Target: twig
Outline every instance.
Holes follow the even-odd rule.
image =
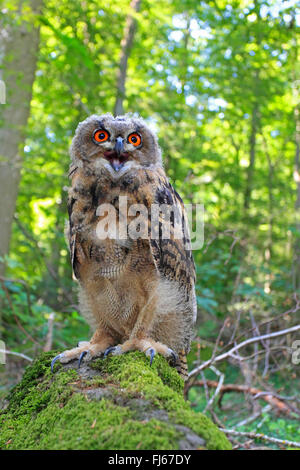
[[[240,323],[240,319],[242,311],[242,309],[239,309],[237,313],[237,314],[233,331],[230,339],[229,344],[233,344],[234,339]],[[244,300],[247,301],[247,300],[248,299]]]
[[[213,366],[210,367],[210,368],[215,374],[219,376],[219,380],[215,391],[214,393],[207,403],[207,404],[203,412],[204,413],[211,407],[215,399],[218,395],[219,394],[223,384],[224,380],[224,374],[222,373],[217,369]]]
[[[264,392],[254,387],[249,387],[248,385],[234,384],[226,384],[220,386],[218,392],[220,395],[219,401],[219,405],[220,405],[224,394],[230,392],[247,393],[252,395],[255,399],[260,398],[262,399],[274,407],[285,413],[289,413],[290,411],[289,407],[279,398],[271,392]],[[212,388],[218,388],[219,382],[211,380],[198,380],[191,384],[190,389],[192,386],[196,386],[200,387],[204,386]]]
[[[2,286],[6,296],[11,309],[13,314],[14,320],[15,318],[16,323],[19,328],[25,335],[31,341],[37,345],[40,346],[40,345],[26,330],[22,325],[19,320],[17,315],[16,315],[14,307],[8,290],[2,277],[0,277],[0,282]]]
[[[266,441],[269,442],[281,445],[293,447],[298,448],[300,448],[300,442],[291,441],[287,440],[283,440],[265,435],[261,433],[250,432],[234,431],[236,430],[226,429],[220,428],[220,430],[226,434],[235,436],[246,437],[253,439],[261,439]]]
[[[53,312],[52,311],[49,315],[48,322],[48,330],[45,344],[43,348],[43,351],[46,352],[50,351],[52,349],[53,331],[54,321],[55,317],[55,313]]]
[[[298,297],[296,292],[294,292],[293,296],[296,304],[294,307],[273,317],[272,318],[261,323],[259,324],[260,328],[261,328],[274,322],[282,318],[291,314],[297,313],[300,309],[300,300]],[[221,352],[231,345],[236,343],[237,341],[243,337],[248,334],[250,334],[253,332],[253,328],[248,328],[250,329],[244,330],[236,339],[233,335],[232,337],[228,344],[221,348],[220,352]]]
[[[240,241],[240,238],[238,237],[234,237],[236,236],[232,235],[233,239],[233,241],[230,247],[229,257],[225,260],[224,265],[226,266],[231,258],[232,257],[232,253],[235,245],[236,245],[236,243]]]
[[[253,372],[255,373],[257,372],[258,364],[258,354],[257,356],[258,348],[258,343],[255,343],[254,346],[253,366]],[[259,331],[256,323],[252,312],[251,311],[249,312],[252,326],[254,328],[253,335],[254,337],[254,332],[256,335],[260,335],[260,331]],[[264,346],[264,343],[263,344]]]
[[[264,413],[268,412],[271,408],[271,405],[269,404],[265,406],[265,407],[253,414],[249,417],[241,421],[234,425],[235,428],[242,426],[244,426],[254,421],[258,418]]]
[[[244,391],[245,395],[245,399],[250,402],[253,412],[255,414],[258,410],[259,412],[259,407],[258,402],[255,402],[252,395],[248,390],[252,389],[253,376],[253,372],[248,362],[247,361],[243,362],[244,358],[237,350],[235,354],[231,353],[231,357],[234,357],[237,361],[239,365],[241,372],[244,377],[245,381],[245,384],[248,389]],[[257,343],[255,343],[256,347]],[[220,400],[221,402],[221,397]]]
[[[295,332],[300,330],[300,325],[296,325],[296,326],[275,332],[250,338],[246,340],[241,343],[236,345],[228,351],[224,353],[217,356],[213,359],[212,358],[195,368],[190,372],[188,377],[189,379],[197,374],[201,371],[209,367],[213,364],[221,361],[228,358],[235,352],[244,347],[254,343],[259,342],[263,340],[277,337],[289,334],[290,333]]]
[[[273,392],[261,391],[254,396],[253,399],[256,400],[259,398],[270,395],[276,399],[280,400],[281,402],[288,401],[295,401],[299,403],[300,402],[298,398],[294,396],[295,397],[289,397],[281,396],[275,392]],[[299,415],[300,417],[300,410],[295,406],[294,406],[289,403],[287,403],[286,406],[293,412]]]
[[[254,358],[256,356],[258,356],[262,354],[266,354],[266,350],[258,350],[258,351],[248,356],[245,356],[239,359],[243,362],[243,361],[247,361]],[[269,348],[270,351],[289,351],[292,349],[289,347],[285,346],[281,346],[277,345],[279,346],[274,346]],[[232,354],[232,358],[237,360],[238,358],[233,355]]]
[[[21,353],[19,353],[11,351],[4,349],[0,349],[0,353],[8,354],[17,356],[27,360],[30,362],[34,361],[33,360],[33,359],[28,356]]]
[[[0,280],[3,286],[3,282],[7,282],[20,284],[25,287],[26,295],[28,310],[29,315],[33,315],[31,307],[31,303],[30,296],[29,287],[27,283],[24,280],[20,279],[16,279],[8,278],[1,276],[0,275]]]
[[[266,340],[268,341],[261,341],[261,343],[265,350],[265,363],[264,370],[262,376],[263,378],[267,374],[269,367],[269,358],[271,351],[270,345],[269,347],[270,340]],[[255,321],[254,317],[251,313],[251,319],[253,326],[254,324],[255,333],[258,337],[261,333],[258,326]],[[268,323],[267,326],[267,330],[266,334],[270,334],[270,323]],[[272,353],[271,355],[273,360],[276,365],[278,365],[276,358]]]
[[[203,371],[201,371],[201,375],[204,388],[206,399],[207,403],[208,403],[210,398],[209,394],[209,390],[207,382],[207,380]]]
[[[88,107],[82,100],[78,92],[74,92],[76,91],[70,86],[72,85],[67,85],[73,96],[76,105],[78,103],[82,108],[87,115],[91,115],[92,113]],[[77,103],[76,102],[77,100]]]
[[[219,237],[223,235],[230,236],[233,238],[233,242],[230,249],[230,254],[229,258],[231,257],[232,253],[232,251],[236,242],[240,240],[239,238],[235,236],[236,229],[232,230],[233,229],[228,229],[221,232],[219,232],[212,236],[212,237],[207,243],[205,248],[203,252],[203,254],[205,254],[212,243]],[[225,264],[227,264],[226,261]]]
[[[300,403],[300,398],[294,395],[295,396],[283,396],[276,393],[270,392],[264,392],[262,391],[254,397],[256,399],[263,395],[270,394],[275,397],[281,400],[286,401],[295,401],[299,403]]]
[[[262,375],[263,379],[267,374],[269,369],[269,360],[271,349],[269,345],[269,340],[267,340],[265,344],[266,344],[266,352],[264,369]],[[270,324],[268,324],[267,327],[267,333],[270,333]],[[275,363],[277,364],[277,362],[272,354],[272,357]]]
[[[211,358],[213,359],[216,355],[219,345],[221,338],[225,328],[228,326],[229,318],[230,317],[226,317],[222,326],[220,330],[216,341],[214,347]]]

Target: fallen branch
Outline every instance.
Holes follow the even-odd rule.
[[[226,429],[220,428],[225,434],[230,435],[243,437],[247,437],[253,439],[260,439],[269,442],[277,444],[291,447],[300,448],[300,442],[296,442],[287,440],[283,440],[265,435],[261,433],[249,432],[245,432]]]
[[[235,346],[228,351],[215,357],[210,359],[202,364],[193,369],[189,374],[188,378],[190,379],[201,371],[211,366],[211,365],[226,359],[231,356],[237,351],[242,348],[254,343],[260,342],[264,340],[281,336],[286,335],[290,333],[295,332],[300,330],[300,325],[296,325],[296,326],[275,332],[254,337],[250,338]]]
[[[211,380],[198,380],[198,381],[191,383],[188,387],[196,386],[200,387],[205,386],[218,389],[219,387],[219,392],[220,396],[218,402],[220,406],[222,399],[224,394],[229,392],[248,393],[254,396],[254,399],[260,398],[279,410],[280,412],[288,414],[290,411],[289,407],[281,400],[279,399],[270,392],[264,392],[254,387],[250,387],[246,385],[230,384],[219,386],[220,382]]]

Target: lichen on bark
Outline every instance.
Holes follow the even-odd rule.
[[[124,355],[94,360],[77,370],[74,362],[67,365],[56,364],[53,375],[50,369],[50,362],[56,352],[43,353],[31,366],[26,369],[22,381],[11,391],[6,408],[0,412],[0,449],[94,449],[127,450],[145,449],[160,450],[193,449],[230,449],[231,445],[223,433],[205,416],[191,410],[190,404],[183,399],[183,382],[176,371],[170,367],[164,358],[157,356],[151,368],[146,357],[138,351]]]

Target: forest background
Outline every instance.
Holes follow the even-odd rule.
[[[76,284],[72,279],[70,260],[64,234],[69,158],[68,149],[77,124],[91,114],[134,112],[140,114],[158,134],[167,173],[186,203],[205,204],[204,247],[196,251],[198,319],[195,340],[189,357],[190,379],[185,391],[195,409],[207,413],[219,424],[238,433],[233,440],[235,447],[288,447],[271,439],[299,441],[299,391],[300,231],[300,179],[299,32],[300,16],[294,0],[208,0],[130,0],[107,1],[1,0],[0,10],[0,337],[7,347],[6,364],[0,365],[1,392],[3,396],[19,379],[26,365],[42,351],[74,347],[74,340],[89,338],[89,328],[78,313]],[[249,432],[265,432],[272,441],[255,439]]]

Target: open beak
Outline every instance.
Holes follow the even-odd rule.
[[[118,159],[112,159],[110,162],[111,165],[116,172],[117,172],[123,167],[124,163],[125,162],[122,162]]]
[[[124,150],[124,147],[123,142],[124,142],[123,138],[119,136],[120,137],[117,137],[114,149],[115,153],[115,158],[110,159],[110,163],[114,170],[117,172],[123,167],[124,163],[124,161],[121,156]]]
[[[117,137],[114,149],[106,152],[104,152],[104,156],[108,161],[114,170],[117,172],[122,168],[128,159],[130,155],[126,152],[124,152],[124,139],[121,137]]]

